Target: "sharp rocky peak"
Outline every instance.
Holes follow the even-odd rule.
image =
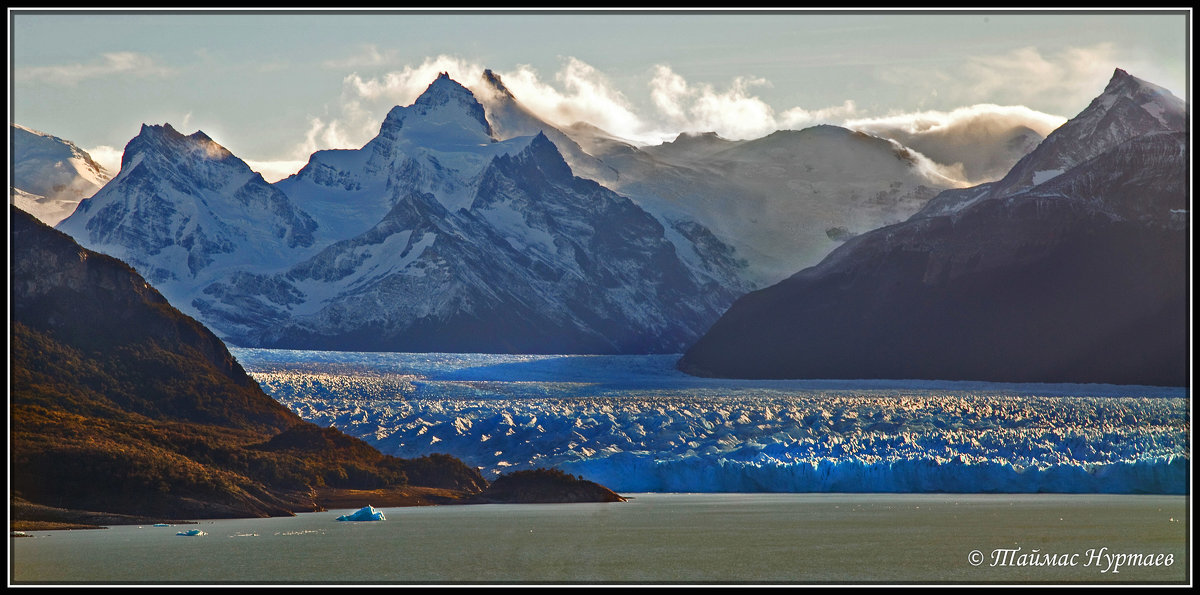
[[[1186,103],[1166,89],[1138,78],[1121,69],[1117,68],[1102,94],[1095,99],[1079,117],[1086,120],[1089,115],[1106,114],[1116,106],[1131,103],[1138,106],[1161,124],[1164,129],[1171,131],[1182,131],[1186,126]]]
[[[486,118],[484,108],[471,91],[450,77],[448,73],[442,72],[415,101],[411,106],[396,106],[390,110],[381,128],[382,131],[396,131],[406,126],[408,119],[414,116],[430,118],[436,113],[459,112],[466,114],[470,119],[476,122],[489,137],[493,135],[492,129]]]
[[[185,135],[175,129],[168,122],[161,125],[142,124],[139,134],[127,144],[122,159],[123,166],[136,155],[149,152],[162,154],[168,156],[173,154],[184,153],[194,157],[200,157],[210,160],[224,160],[232,157],[236,159],[230,151],[199,130],[191,135]]]
[[[511,156],[501,155],[496,158],[499,163],[531,164],[550,178],[570,180],[574,175],[558,148],[543,132],[540,132],[531,139],[525,149]]]
[[[500,76],[496,74],[490,69],[485,69],[482,76],[483,81],[491,88],[505,96],[512,98],[513,96],[510,90],[503,83]]]

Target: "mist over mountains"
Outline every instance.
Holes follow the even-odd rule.
[[[827,124],[745,140],[724,139],[713,133],[686,133],[658,146],[641,146],[583,122],[558,129],[524,106],[494,73],[487,70],[473,92],[443,73],[412,105],[392,108],[375,138],[359,149],[318,151],[298,173],[272,185],[201,131],[187,136],[166,125],[146,127],[127,145],[120,173],[58,226],[86,246],[127,260],[178,306],[234,345],[325,349],[529,353],[669,353],[687,350],[741,295],[791,278],[795,272],[830,261],[877,230],[965,210],[979,201],[1027,192],[1146,129],[1149,119],[1178,130],[1177,105],[1103,99],[1105,116],[1087,116],[1089,133],[1043,137],[1034,121],[962,119],[956,132],[906,131],[876,123],[875,135]],[[1158,88],[1140,81],[1130,96]],[[966,179],[991,179],[971,187]]]
[[[1182,386],[1189,380],[1188,175],[1187,105],[1167,91],[1118,69],[1103,92],[1085,110],[1052,133],[997,182],[942,192],[909,220],[855,237],[824,260],[771,287],[743,296],[680,361],[679,368],[692,374],[754,378],[865,378],[964,379],[1021,382],[1088,382]]]
[[[12,146],[12,184],[10,197],[13,204],[49,225],[54,225],[71,214],[82,200],[91,196],[109,181],[111,174],[72,142],[16,124],[11,124]]]
[[[383,121],[378,136],[359,149],[317,151],[299,173],[272,185],[201,131],[187,136],[168,125],[147,125],[126,147],[120,173],[58,226],[86,246],[127,260],[177,305],[235,345],[360,350],[622,353],[680,352],[692,343],[738,296],[814,262],[846,238],[911,215],[939,190],[962,184],[939,174],[928,160],[893,141],[830,126],[778,133],[753,141],[726,141],[713,135],[686,135],[657,147],[637,147],[591,126],[553,127],[522,105],[493,72],[484,72],[480,97],[443,73],[411,106],[395,106]]]

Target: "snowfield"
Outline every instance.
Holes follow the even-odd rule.
[[[906,381],[748,381],[694,378],[673,369],[678,356],[550,356],[370,353],[233,349],[235,356],[267,392],[306,419],[360,437],[386,453],[409,458],[440,451],[457,456],[491,476],[517,469],[556,467],[623,492],[978,492],[1187,493],[1189,454],[1188,389],[1135,386]]]

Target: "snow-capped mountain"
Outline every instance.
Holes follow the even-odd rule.
[[[544,134],[555,145],[575,175],[596,181],[611,189],[620,187],[621,171],[596,156],[608,154],[606,148],[597,144],[607,141],[621,146],[629,142],[614,137],[595,127],[580,122],[563,130],[547,122],[522,104],[507,88],[499,76],[486,69],[482,76],[479,100],[484,104],[487,118],[497,139]],[[696,276],[706,283],[713,283],[739,294],[754,288],[755,284],[748,275],[748,264],[736,254],[733,246],[717,238],[711,229],[691,218],[674,215],[653,208],[653,204],[643,202],[631,197],[663,226],[666,238],[674,247],[677,254]]]
[[[748,263],[742,277],[757,287],[778,281],[796,270],[814,264],[848,237],[908,218],[941,190],[961,184],[944,176],[923,156],[888,140],[835,126],[821,125],[797,131],[780,131],[756,140],[732,141],[713,134],[682,134],[672,142],[639,148],[586,127],[572,128],[581,142],[621,174],[610,186],[665,221],[698,225],[712,231],[715,239],[734,248],[736,257]]]
[[[946,191],[908,221],[857,236],[816,265],[774,286],[742,297],[680,361],[679,368],[695,374],[738,377],[881,378],[1186,385],[1189,371],[1188,228],[1188,172],[1186,104],[1164,90],[1117,70],[1104,92],[1089,107],[1054,132],[1000,181],[968,189]]]
[[[1165,89],[1137,78],[1120,69],[1116,69],[1105,90],[1079,114],[1057,129],[1032,151],[1024,157],[999,181],[970,188],[943,193],[927,204],[917,216],[930,216],[951,213],[985,199],[1010,196],[1051,180],[1072,168],[1134,137],[1160,132],[1186,131],[1187,104]]]
[[[169,126],[143,126],[139,134],[126,145],[120,173],[91,198],[81,202],[77,210],[57,226],[84,246],[125,260],[188,314],[191,291],[235,270],[267,268],[293,262],[297,254],[313,247],[316,222],[247,165],[200,131],[186,137]]]
[[[208,287],[197,306],[217,328],[226,329],[236,343],[279,347],[369,350],[594,353],[669,351],[684,346],[710,323],[735,296],[730,290],[698,284],[664,238],[660,224],[630,201],[589,180],[574,177],[553,144],[539,133],[517,153],[496,155],[481,173],[470,205],[451,211],[434,193],[408,191],[376,226],[353,238],[335,243],[284,273],[270,277],[246,277]]]
[[[544,134],[557,148],[576,175],[608,185],[619,177],[619,173],[579,145],[572,137],[540,118],[518,101],[504,84],[500,77],[490,70],[485,70],[482,76],[482,90],[479,99],[486,109],[486,115],[495,137],[502,140],[523,136],[534,136],[539,133]]]
[[[678,351],[695,339],[740,292],[724,286],[680,258],[661,224],[631,201],[591,180],[576,177],[547,133],[498,139],[483,107],[466,88],[442,74],[412,105],[393,108],[382,123],[379,135],[359,150],[321,151],[297,174],[272,186],[201,132],[186,137],[167,126],[148,126],[127,146],[121,174],[59,227],[88,245],[129,261],[168,296],[228,340],[239,345],[349,349],[616,353]],[[703,228],[688,229],[690,239],[711,253],[725,255]]]
[[[111,177],[110,173],[92,159],[88,153],[69,141],[16,124],[11,124],[12,146],[12,174],[11,203],[49,225],[53,226],[71,214],[82,200],[95,194]]]

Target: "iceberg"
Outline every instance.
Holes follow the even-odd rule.
[[[382,511],[375,510],[371,505],[368,505],[349,515],[342,515],[337,518],[338,521],[384,521],[386,518]]]
[[[177,535],[180,536],[202,536],[207,534],[207,533],[198,529],[194,529],[186,531],[178,532]]]

